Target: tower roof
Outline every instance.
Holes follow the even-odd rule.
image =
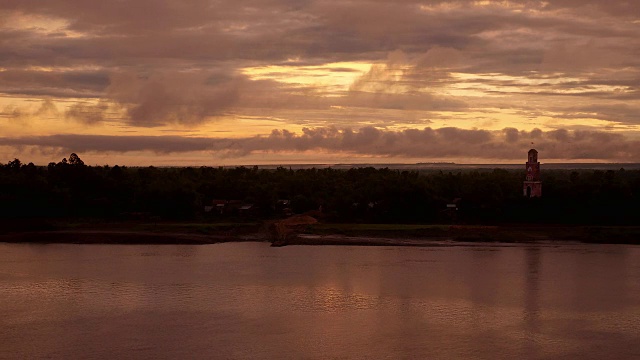
[[[527,152],[530,153],[534,152],[532,153],[538,153],[537,150],[533,149],[531,149]]]

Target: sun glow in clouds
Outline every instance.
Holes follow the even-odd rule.
[[[271,65],[245,68],[241,71],[250,78],[256,80],[273,80],[284,83],[298,86],[306,88],[312,88],[319,92],[325,92],[329,96],[337,96],[337,93],[348,90],[355,80],[367,72],[371,68],[372,64],[368,63],[354,62],[339,62],[313,66],[279,65]]]

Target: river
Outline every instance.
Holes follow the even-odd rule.
[[[398,247],[300,246],[273,248],[264,243],[231,243],[195,246],[177,245],[41,245],[0,243],[0,359],[129,359],[138,358],[168,359],[185,358],[220,359],[539,359],[640,359],[640,247],[619,245],[541,244],[438,246],[422,248]]]

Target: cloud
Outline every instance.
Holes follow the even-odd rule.
[[[309,124],[322,127],[373,124],[412,123],[425,125],[439,115],[434,112],[488,112],[506,108],[515,113],[536,113],[564,120],[560,127],[584,126],[584,117],[626,126],[638,125],[640,65],[640,2],[623,0],[477,1],[473,0],[395,1],[270,0],[224,1],[195,0],[189,2],[149,0],[92,2],[83,0],[4,0],[0,14],[0,99],[16,97],[74,102],[61,116],[88,124],[114,119],[126,126],[192,128],[221,117],[263,116],[291,124]],[[256,79],[242,69],[275,66],[314,66],[336,72],[326,64],[351,61],[372,64],[371,69],[349,86],[321,86],[308,79],[295,83],[276,77]],[[24,109],[7,109],[2,116],[29,120]],[[396,135],[385,133],[380,140],[395,144],[403,143]],[[509,132],[509,141],[519,143],[514,132]]]
[[[544,131],[537,129],[525,131],[508,128],[498,131],[460,129],[451,127],[414,129],[395,131],[366,127],[357,130],[325,127],[321,128],[305,128],[300,134],[285,130],[274,130],[270,135],[240,138],[221,138],[166,136],[117,136],[65,134],[35,137],[0,137],[0,145],[15,147],[36,147],[42,151],[73,152],[123,153],[127,152],[148,151],[163,154],[203,151],[210,152],[213,156],[230,157],[241,157],[257,153],[300,153],[310,151],[347,154],[358,156],[406,157],[432,159],[460,158],[495,160],[518,160],[533,145],[541,154],[541,158],[552,159],[631,161],[640,161],[640,142],[620,134],[600,131],[571,131],[563,129]]]
[[[219,115],[234,105],[238,101],[240,88],[246,80],[240,76],[202,72],[177,72],[153,73],[147,76],[143,76],[132,73],[120,73],[113,76],[107,91],[108,98],[124,107],[131,123],[140,126],[155,126],[166,123],[177,123],[185,125],[195,125],[201,123],[208,117]]]
[[[630,55],[618,50],[612,45],[612,39],[603,39],[598,42],[592,40],[585,43],[554,43],[545,50],[540,69],[546,72],[560,71],[572,73],[578,71],[586,71],[605,68],[616,68],[622,66],[627,62],[631,60]],[[609,49],[609,51],[603,51],[603,49]]]
[[[0,113],[0,117],[9,118],[7,119],[23,121],[24,120],[28,117],[28,114],[21,108],[14,105],[8,105],[4,107]]]
[[[99,102],[101,103],[95,104],[75,103],[69,107],[65,114],[66,117],[84,124],[88,124],[89,125],[98,123],[104,121],[107,115],[105,115],[109,108],[108,104],[104,102]]]
[[[59,112],[55,104],[49,99],[44,99],[37,108],[30,106],[22,107],[10,104],[4,107],[4,109],[0,113],[0,117],[5,117],[14,120],[25,122],[34,117],[58,117]]]
[[[410,56],[401,51],[394,51],[389,54],[385,63],[373,65],[370,70],[355,80],[350,87],[347,95],[339,105],[385,109],[437,111],[466,109],[468,106],[464,101],[456,99],[450,96],[437,95],[432,92],[429,85],[438,83],[450,77],[443,69],[454,67],[459,58],[459,51],[448,48],[435,47],[423,54]],[[444,60],[449,57],[449,61]]]
[[[207,138],[192,138],[176,136],[123,136],[89,135],[58,134],[58,135],[10,138],[0,138],[0,145],[15,147],[19,146],[23,147],[30,146],[39,148],[44,152],[50,151],[55,152],[61,151],[66,153],[70,150],[80,153],[87,152],[114,152],[121,153],[137,151],[150,151],[163,154],[208,150],[212,147],[213,139]]]
[[[97,4],[80,0],[50,1],[22,0],[4,0],[3,10],[11,15],[7,22],[14,25],[0,29],[0,40],[5,37],[0,55],[0,66],[12,64],[17,66],[26,60],[26,64],[44,66],[65,63],[91,62],[109,66],[135,65],[150,60],[155,63],[179,60],[196,62],[227,61],[257,61],[278,62],[297,57],[320,64],[336,60],[383,60],[387,53],[399,49],[407,53],[425,53],[435,46],[465,51],[465,56],[483,56],[477,49],[496,50],[525,50],[544,51],[544,42],[572,43],[576,38],[609,38],[615,35],[632,39],[638,34],[633,25],[614,20],[638,15],[638,5],[628,1],[495,1],[491,2],[467,1],[396,1],[392,3],[373,0],[347,1],[218,1],[214,3],[204,0],[190,1],[188,5],[173,1],[139,0],[127,3],[114,1]],[[513,58],[492,58],[497,63],[510,66]],[[22,18],[33,22],[36,17],[40,19],[36,26],[27,26]]]
[[[102,95],[109,83],[108,75],[103,71],[93,71],[71,70],[52,71],[39,69],[18,69],[14,68],[0,71],[0,93],[19,95],[48,97],[73,98],[98,97]]]

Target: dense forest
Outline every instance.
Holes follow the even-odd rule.
[[[329,168],[293,170],[289,168],[263,169],[256,167],[217,168],[213,167],[158,168],[154,167],[86,166],[76,154],[45,167],[26,164],[17,159],[0,166],[0,215],[3,219],[64,218],[128,219],[136,217],[151,217],[157,220],[168,220],[267,219],[311,211],[325,222],[501,224],[512,223],[581,224],[638,224],[637,205],[640,199],[640,171],[622,169],[615,171],[585,170],[542,170],[543,197],[529,199],[522,196],[524,170],[485,169],[453,171],[403,171],[370,167],[339,170]],[[210,207],[217,201],[250,204],[251,211],[221,213]]]

